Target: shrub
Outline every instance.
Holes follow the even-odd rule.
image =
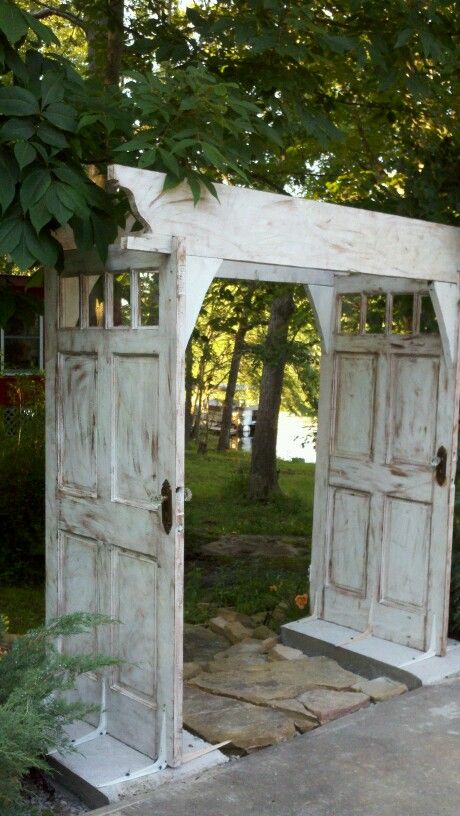
[[[30,807],[22,800],[22,778],[31,767],[47,770],[46,755],[49,750],[56,748],[65,751],[72,750],[72,746],[64,730],[65,725],[75,720],[84,718],[95,707],[76,702],[67,702],[64,692],[73,689],[78,676],[89,671],[96,671],[117,661],[110,658],[98,655],[82,656],[67,656],[60,653],[54,644],[57,638],[70,636],[89,631],[96,625],[108,623],[109,619],[104,616],[75,613],[52,621],[48,626],[33,630],[15,641],[11,648],[0,656],[0,813],[4,816],[30,816]],[[0,630],[4,629],[5,620],[0,617]]]

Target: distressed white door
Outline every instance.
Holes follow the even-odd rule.
[[[412,282],[379,280],[378,285],[362,279],[353,285],[344,280],[337,284],[337,312],[330,353],[323,355],[322,368],[311,582],[316,614],[321,618],[422,650],[434,646],[440,655],[445,650],[446,638],[457,424],[456,369],[446,361],[427,285]]]
[[[166,716],[167,760],[172,766],[180,761],[182,719],[181,696],[182,653],[183,517],[183,351],[184,306],[183,299],[184,252],[181,242],[175,242],[173,253],[158,266],[150,267],[147,253],[144,268],[99,274],[59,275],[49,271],[46,284],[47,452],[47,618],[79,610],[105,613],[121,623],[100,627],[94,635],[75,638],[74,650],[108,653],[124,661],[106,674],[108,733],[154,758],[158,754],[161,726]],[[101,677],[88,674],[79,685],[80,695],[89,702],[101,702]]]

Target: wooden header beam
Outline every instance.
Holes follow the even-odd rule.
[[[327,272],[346,272],[458,283],[460,262],[460,229],[402,217],[304,199],[217,184],[218,202],[204,188],[198,205],[194,205],[191,191],[185,183],[163,194],[164,174],[117,165],[109,167],[109,178],[127,192],[133,207],[146,226],[146,244],[159,237],[163,242],[172,236],[186,237],[188,255],[251,263],[315,269]]]

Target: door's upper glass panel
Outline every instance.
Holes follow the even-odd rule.
[[[156,271],[139,271],[139,304],[140,326],[157,326],[159,322],[159,273]]]
[[[105,300],[104,277],[103,275],[91,276],[86,276],[88,291],[88,325],[91,327],[96,327],[100,328],[104,327],[105,315]]]
[[[358,334],[360,330],[361,308],[361,294],[345,294],[340,299],[340,312],[339,331],[343,334]]]
[[[113,327],[130,326],[132,313],[131,306],[131,276],[129,271],[127,271],[113,276]]]
[[[365,332],[371,334],[384,334],[386,331],[386,321],[387,299],[385,294],[369,294],[367,297],[366,309]]]

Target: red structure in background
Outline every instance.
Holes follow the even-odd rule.
[[[44,389],[44,375],[40,372],[43,367],[43,320],[37,311],[44,300],[43,286],[26,288],[29,278],[25,276],[13,275],[0,275],[0,297],[13,298],[17,305],[15,313],[0,330],[0,373],[0,408],[18,408],[35,400],[37,388]],[[26,381],[28,387],[23,387]]]

